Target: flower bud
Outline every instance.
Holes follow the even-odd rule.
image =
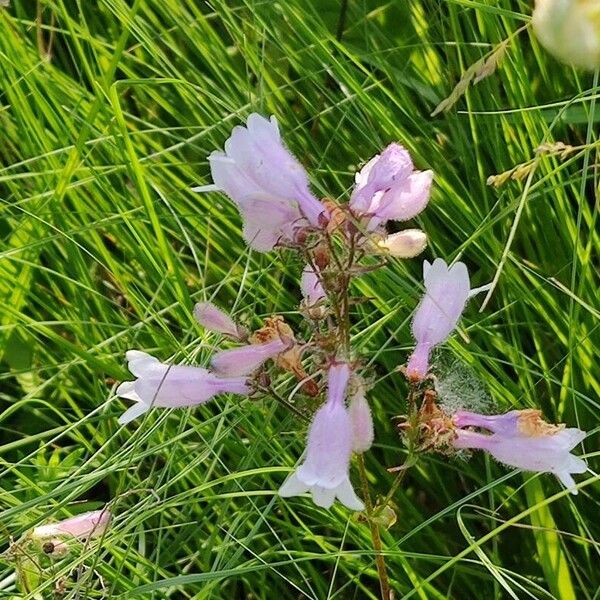
[[[417,256],[424,250],[427,245],[427,237],[425,233],[418,229],[409,229],[389,235],[377,243],[377,248],[381,251],[395,257],[404,258],[411,258]]]
[[[209,302],[204,302],[195,304],[194,311],[194,317],[206,329],[227,335],[235,339],[241,339],[244,333],[231,318],[231,317],[213,304]]]
[[[366,451],[371,447],[374,437],[374,430],[372,417],[362,384],[350,400],[348,410],[352,424],[353,438],[353,451],[357,453],[362,453]]]
[[[538,39],[543,46],[558,59],[566,64],[591,70],[600,67],[600,3],[596,0],[537,0],[532,18],[533,29]]]

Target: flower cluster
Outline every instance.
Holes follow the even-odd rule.
[[[222,393],[268,398],[276,396],[270,381],[283,374],[294,377],[301,394],[325,400],[311,418],[304,459],[279,489],[279,495],[286,498],[310,492],[316,505],[329,508],[336,498],[352,510],[363,510],[364,504],[352,487],[350,469],[353,454],[367,452],[374,440],[374,426],[367,398],[369,375],[352,347],[350,332],[350,304],[352,280],[367,271],[382,267],[382,256],[411,258],[423,251],[427,241],[424,231],[412,228],[388,235],[388,222],[413,220],[428,205],[434,172],[416,169],[407,149],[393,142],[355,174],[355,183],[347,205],[319,199],[310,190],[309,177],[300,163],[284,145],[276,119],[251,114],[245,126],[235,127],[223,150],[211,153],[209,160],[213,183],[193,189],[199,192],[224,191],[236,205],[244,222],[244,238],[249,246],[260,253],[283,247],[295,251],[305,263],[300,279],[300,312],[311,323],[309,339],[303,340],[281,316],[268,317],[255,331],[243,327],[211,302],[198,303],[193,314],[201,325],[235,344],[212,355],[209,368],[165,364],[141,351],[128,351],[126,360],[136,380],[120,384],[117,395],[137,402],[118,419],[124,425],[154,407],[188,407],[202,404]],[[527,411],[514,411],[502,417],[486,417],[464,412],[449,416],[438,405],[431,372],[431,355],[434,348],[447,340],[457,325],[469,299],[488,286],[472,289],[466,264],[459,262],[449,265],[442,258],[423,262],[424,294],[414,316],[412,331],[416,344],[404,369],[409,385],[408,417],[401,430],[412,458],[425,450],[457,451],[466,448],[483,448],[503,463],[527,470],[553,472],[572,490],[571,473],[582,472],[586,463],[568,453],[585,435],[577,429],[556,430],[539,426],[533,434],[520,426]],[[492,436],[471,429],[475,427],[492,431]],[[529,448],[527,459],[520,455]]]

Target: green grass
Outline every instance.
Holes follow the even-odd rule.
[[[114,397],[115,382],[128,378],[123,355],[128,348],[146,349],[160,358],[205,364],[217,339],[201,330],[190,315],[194,302],[211,297],[256,327],[261,316],[283,311],[297,325],[299,261],[289,253],[254,254],[243,245],[237,211],[223,196],[191,194],[189,187],[209,182],[208,156],[251,111],[277,115],[287,143],[307,167],[318,194],[346,198],[355,168],[394,139],[408,146],[419,168],[433,168],[436,182],[431,204],[418,220],[431,239],[425,256],[463,257],[477,286],[489,282],[502,266],[498,286],[483,313],[474,300],[444,354],[468,365],[472,374],[456,381],[456,394],[481,395],[468,377],[480,378],[498,409],[540,407],[547,418],[591,431],[583,446],[590,466],[577,497],[564,493],[553,477],[514,473],[479,455],[467,461],[428,455],[410,472],[393,500],[398,522],[382,534],[388,569],[397,599],[541,598],[593,600],[599,597],[598,392],[598,263],[598,77],[561,66],[543,51],[527,29],[513,39],[497,72],[469,89],[446,114],[429,116],[466,70],[529,21],[531,2],[512,0],[348,0],[347,15],[335,0],[240,1],[150,0],[14,0],[8,10],[0,9],[0,343],[0,524],[4,545],[37,523],[111,503],[117,519],[103,540],[79,548],[40,583],[47,599],[59,578],[80,567],[65,598],[338,598],[378,598],[378,586],[369,528],[339,504],[325,512],[304,498],[282,501],[274,493],[301,454],[306,426],[275,402],[221,398],[195,411],[157,411],[123,429],[116,422],[126,403]],[[378,440],[366,459],[373,494],[386,495],[393,478],[385,469],[400,464],[405,454],[392,419],[405,411],[406,381],[392,369],[404,362],[411,345],[409,319],[419,297],[420,260],[400,262],[358,281],[355,291],[370,298],[355,313],[354,346],[373,363],[379,382],[371,394]],[[535,158],[538,145],[555,140],[583,147],[566,160],[541,156],[529,181],[510,181],[495,190],[485,179]],[[0,561],[0,598],[35,598],[15,591],[12,564]],[[502,261],[512,228],[515,236]]]

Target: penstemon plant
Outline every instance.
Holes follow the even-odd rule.
[[[405,366],[398,367],[408,381],[407,412],[398,429],[408,450],[405,464],[388,470],[398,473],[386,497],[374,506],[371,500],[363,455],[374,442],[374,427],[367,397],[372,376],[358,350],[352,344],[351,328],[352,306],[361,301],[352,294],[353,279],[386,266],[386,257],[413,258],[423,251],[428,243],[424,231],[410,228],[390,235],[386,228],[388,221],[406,221],[418,215],[428,205],[434,172],[416,170],[407,150],[394,142],[367,163],[355,176],[355,185],[347,204],[316,198],[310,190],[307,172],[282,142],[276,119],[250,114],[246,127],[236,126],[223,149],[208,156],[214,184],[193,188],[195,192],[224,192],[236,205],[244,221],[243,235],[250,248],[263,253],[279,248],[296,253],[305,264],[300,279],[302,300],[298,309],[308,323],[309,338],[302,340],[280,314],[268,317],[257,331],[247,331],[216,306],[207,302],[196,305],[195,315],[200,324],[238,345],[215,353],[208,368],[164,364],[140,351],[128,351],[127,360],[135,381],[122,383],[116,394],[136,402],[119,420],[125,424],[154,407],[196,406],[222,393],[282,400],[291,410],[298,410],[275,391],[272,382],[284,372],[296,379],[294,392],[322,400],[310,421],[304,459],[278,489],[281,497],[290,498],[310,492],[314,504],[327,509],[337,500],[353,511],[365,511],[375,551],[382,598],[391,598],[378,523],[407,471],[424,452],[439,452],[449,455],[469,449],[482,449],[506,465],[529,471],[554,473],[572,493],[578,493],[571,474],[585,472],[586,463],[569,452],[586,436],[581,430],[546,423],[538,410],[514,410],[503,415],[483,415],[463,410],[448,411],[438,400],[437,381],[430,364],[431,351],[451,336],[470,298],[489,287],[471,288],[467,266],[459,261],[449,266],[442,258],[423,263],[424,293],[411,326],[416,345]],[[353,454],[357,456],[360,490],[355,491],[350,470]]]
[[[539,410],[514,410],[502,415],[483,415],[461,409],[448,410],[439,399],[439,387],[431,361],[432,350],[446,341],[455,329],[470,298],[489,287],[472,288],[466,265],[460,262],[449,265],[441,258],[423,262],[423,296],[411,324],[416,347],[406,361],[400,358],[397,373],[407,380],[406,412],[398,429],[408,452],[405,464],[388,470],[398,473],[386,497],[373,504],[363,454],[372,447],[375,429],[367,397],[373,377],[351,336],[353,306],[362,301],[352,293],[354,279],[385,267],[387,257],[414,258],[424,250],[428,241],[424,232],[415,228],[388,234],[387,222],[411,220],[428,206],[434,172],[416,170],[407,150],[394,142],[367,163],[355,176],[355,185],[346,204],[313,196],[306,171],[282,142],[276,119],[251,113],[245,126],[235,127],[223,150],[209,155],[213,184],[193,188],[198,192],[225,193],[236,205],[244,221],[243,234],[248,246],[261,253],[283,248],[299,256],[304,264],[299,283],[302,298],[298,310],[307,323],[305,340],[281,315],[270,315],[256,330],[248,331],[210,301],[197,304],[193,315],[202,326],[221,335],[227,346],[214,354],[208,367],[166,364],[140,350],[131,350],[125,355],[134,380],[121,383],[115,394],[134,403],[118,419],[124,426],[153,409],[194,407],[222,394],[277,400],[298,414],[305,416],[289,399],[300,393],[321,403],[310,419],[305,455],[277,492],[290,503],[307,501],[290,499],[310,492],[313,503],[327,510],[337,500],[352,511],[364,511],[374,547],[382,598],[391,598],[378,525],[408,471],[425,451],[452,455],[469,449],[485,451],[504,464],[524,470],[554,474],[572,493],[578,493],[572,474],[585,472],[587,463],[570,452],[586,435],[578,429],[545,423]],[[73,529],[71,521],[37,528],[26,540],[49,540],[58,549],[65,548],[62,536],[92,538],[89,514],[73,522],[86,527]],[[285,399],[272,383],[287,374],[293,388]],[[350,471],[354,454],[358,468],[358,478]],[[104,517],[97,530],[104,533],[109,519]]]

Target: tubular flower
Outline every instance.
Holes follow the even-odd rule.
[[[275,117],[269,120],[254,112],[248,118],[246,127],[238,126],[234,128],[230,137],[225,143],[224,151],[212,152],[209,159],[214,186],[203,186],[193,189],[199,191],[219,190],[226,193],[237,206],[244,220],[244,238],[251,247],[262,252],[271,250],[277,243],[294,240],[294,230],[307,225],[320,226],[326,209],[310,192],[307,173],[302,166],[283,144]]]
[[[412,379],[422,379],[427,374],[429,367],[429,357],[433,347],[445,341],[456,326],[464,310],[467,301],[471,296],[484,290],[487,286],[471,290],[468,271],[464,263],[460,262],[456,263],[449,268],[443,259],[438,258],[431,264],[425,260],[423,264],[423,270],[425,293],[417,309],[412,325],[412,332],[417,344],[407,364],[407,376]]]
[[[208,330],[214,331],[238,339],[242,338],[240,329],[230,316],[213,304],[209,302],[204,302],[195,304],[194,311],[194,316],[199,323]]]
[[[83,513],[56,523],[43,525],[33,528],[32,537],[41,540],[56,538],[61,538],[61,536],[71,537],[79,539],[85,539],[99,537],[106,531],[111,519],[111,513],[106,509]]]
[[[250,391],[244,377],[222,378],[203,368],[180,365],[170,365],[162,363],[155,358],[143,352],[131,350],[126,353],[129,370],[138,379],[121,383],[116,392],[117,396],[137,402],[118,419],[120,424],[126,424],[145,413],[153,406],[169,408],[189,407],[204,403],[216,395],[223,393],[230,393],[246,395]]]
[[[336,497],[346,506],[353,510],[363,510],[364,506],[361,500],[356,496],[349,478],[349,467],[353,444],[353,435],[352,420],[345,406],[346,389],[350,375],[349,365],[345,363],[331,365],[328,375],[328,396],[325,405],[319,409],[315,415],[309,431],[305,460],[280,488],[279,495],[283,497],[291,497],[310,491],[315,504],[324,508],[330,508]]]
[[[463,411],[457,412],[453,418],[454,425],[459,428],[464,427],[477,427],[491,431],[492,435],[467,430],[457,429],[453,444],[457,448],[486,450],[501,463],[527,471],[553,473],[571,493],[578,494],[572,473],[584,473],[587,468],[585,461],[569,452],[586,437],[586,433],[576,428],[566,428],[562,425],[552,425],[541,419],[539,410],[515,410],[502,415],[489,416]]]
[[[566,64],[591,70],[600,67],[600,3],[596,0],[536,0],[532,18],[533,29],[538,39],[543,46],[558,59]]]
[[[350,200],[350,207],[356,215],[371,216],[367,229],[372,230],[389,220],[405,221],[414,217],[426,207],[429,199],[433,175],[432,171],[415,171],[410,155],[404,147],[393,142],[380,154],[371,159],[355,177],[356,184]]]
[[[290,347],[290,343],[279,338],[266,343],[256,344],[252,344],[220,352],[214,355],[211,362],[213,369],[221,375],[229,377],[236,377],[250,374],[263,364],[267,360],[276,357]]]

